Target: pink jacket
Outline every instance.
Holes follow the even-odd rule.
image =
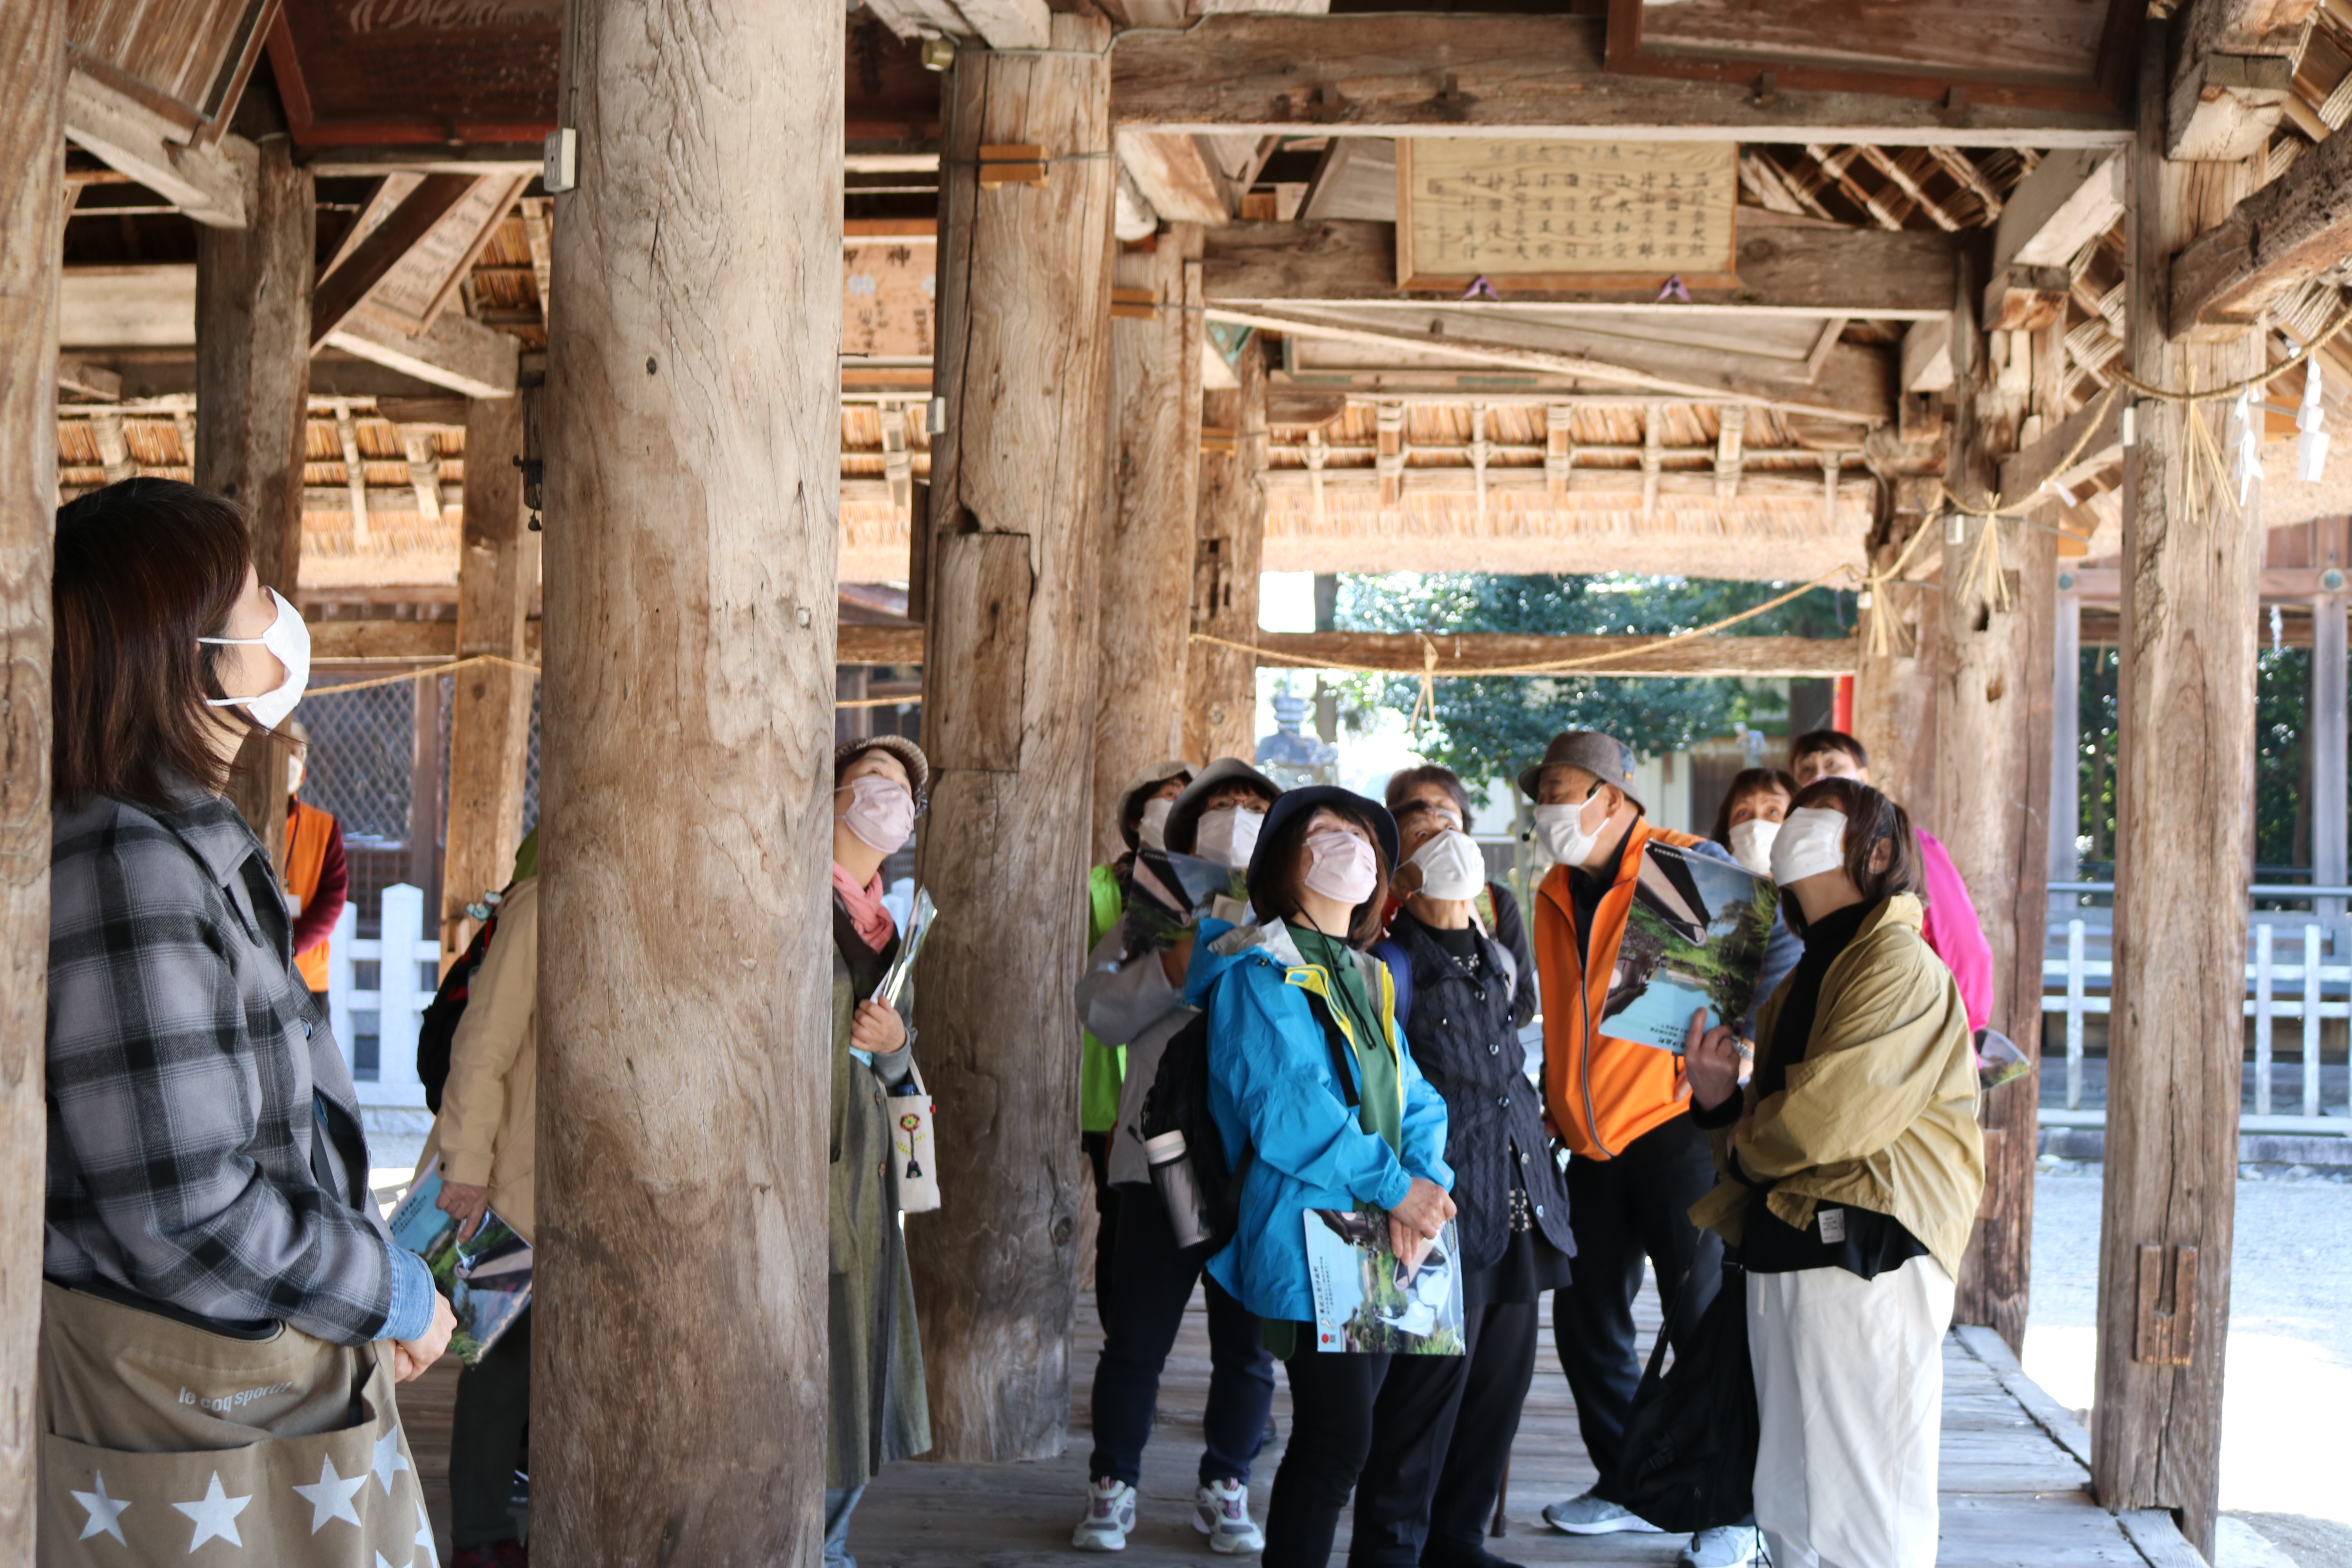
[[[1969,892],[1947,849],[1923,828],[1917,831],[1927,904],[1921,931],[1927,944],[1952,973],[1963,1000],[1970,1031],[1983,1028],[1990,1016],[1992,1002],[1992,957]]]

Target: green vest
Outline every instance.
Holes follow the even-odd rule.
[[[1081,1128],[1085,1133],[1109,1132],[1116,1123],[1126,1064],[1126,1045],[1108,1046],[1082,1028]],[[1123,899],[1113,867],[1099,864],[1091,869],[1088,880],[1089,923],[1088,952],[1123,918]]]

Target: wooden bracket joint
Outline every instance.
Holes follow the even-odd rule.
[[[1465,120],[1474,99],[1460,89],[1458,72],[1444,72],[1442,88],[1433,100],[1433,108],[1446,120],[1457,121]]]
[[[2198,1258],[2197,1247],[2175,1245],[2171,1248],[2170,1309],[2163,1309],[2167,1247],[2146,1243],[2137,1248],[2137,1280],[2134,1359],[2143,1364],[2181,1366],[2190,1365],[2194,1358]]]
[[[1042,187],[1047,184],[1049,166],[1045,147],[1034,144],[982,145],[979,150],[978,184],[982,190],[994,190],[1016,184]]]
[[[1969,106],[1965,88],[1958,83],[1950,87],[1944,101],[1937,110],[1937,120],[1948,127],[1958,127],[1967,124],[1969,115]]]
[[[1336,87],[1327,84],[1318,84],[1300,109],[1304,118],[1317,123],[1332,123],[1344,117],[1349,107],[1348,100]]]
[[[1155,320],[1158,314],[1160,302],[1158,294],[1151,288],[1113,287],[1110,312],[1111,319]]]
[[[1775,74],[1769,69],[1759,72],[1755,81],[1752,94],[1748,100],[1749,106],[1758,109],[1767,108],[1777,102],[1777,92]]]

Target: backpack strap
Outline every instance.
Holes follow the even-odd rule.
[[[1411,957],[1402,942],[1392,935],[1372,945],[1369,952],[1381,960],[1389,971],[1391,982],[1393,1017],[1401,1031],[1412,1015],[1413,993]]]
[[[1348,1042],[1328,1001],[1319,993],[1301,988],[1311,1012],[1323,1030],[1333,1071],[1339,1085],[1344,1103],[1349,1109],[1356,1109],[1360,1102],[1350,1061]]]

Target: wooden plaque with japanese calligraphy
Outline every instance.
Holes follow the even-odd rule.
[[[935,221],[926,220],[853,220],[845,225],[842,356],[849,361],[904,364],[929,361],[935,334],[937,242]]]
[[[1551,142],[1513,139],[1420,138],[1397,142],[1397,269],[1399,289],[1462,289],[1482,277],[1507,290],[1655,288],[1673,276],[1692,287],[1736,287],[1737,148],[1733,142]]]

